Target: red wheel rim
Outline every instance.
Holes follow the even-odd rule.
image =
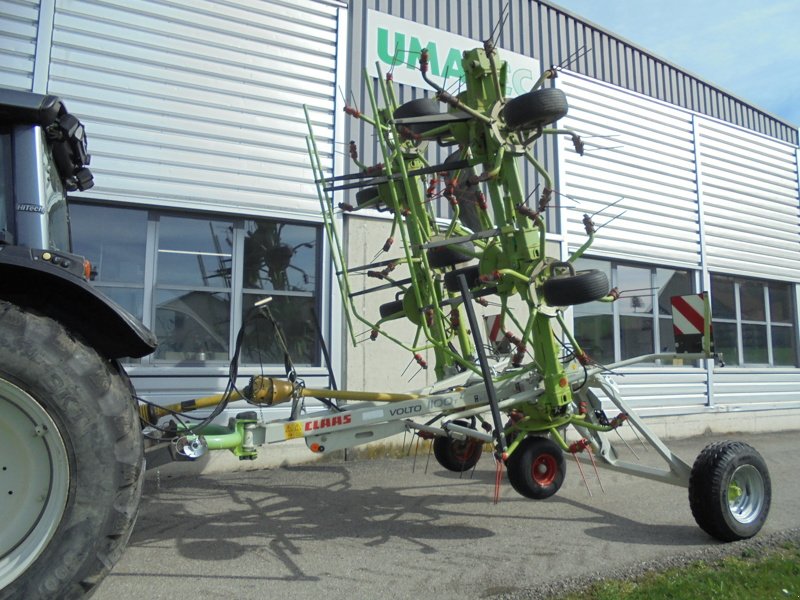
[[[558,466],[555,457],[549,454],[542,454],[533,461],[531,468],[531,473],[534,483],[540,486],[548,486],[552,484],[556,478],[558,470]]]
[[[462,442],[453,445],[453,454],[455,459],[463,463],[474,457],[480,446],[480,443],[472,440]]]

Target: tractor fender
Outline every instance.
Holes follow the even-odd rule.
[[[81,257],[56,251],[46,251],[13,246],[0,246],[0,298],[50,317],[59,322],[72,332],[81,337],[100,354],[110,359],[129,357],[138,358],[152,353],[157,345],[156,336],[135,317],[89,284],[77,271],[82,273],[83,269]],[[80,267],[76,270],[75,259],[80,259]],[[57,257],[55,261],[45,259],[53,256]]]

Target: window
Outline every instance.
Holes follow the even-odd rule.
[[[292,361],[297,365],[319,365],[316,325],[319,308],[319,264],[320,228],[314,225],[281,222],[267,219],[236,219],[205,215],[177,214],[154,210],[75,204],[71,208],[74,251],[87,257],[93,264],[93,283],[149,326],[158,335],[159,347],[153,355],[141,360],[145,364],[165,364],[193,366],[230,361],[238,330],[245,323],[241,364],[283,364],[284,351],[276,340],[273,324],[254,308],[254,302],[271,295],[270,310],[285,336]]]
[[[712,312],[716,352],[722,353],[726,364],[734,365],[787,366],[796,366],[797,362],[795,339],[794,302],[793,286],[787,283],[759,281],[724,275],[711,275]]]
[[[620,299],[612,303],[595,302],[574,306],[574,333],[579,344],[593,359],[601,364],[607,364],[652,353],[674,351],[675,343],[672,325],[670,297],[692,293],[693,274],[689,271],[647,266],[621,264],[593,259],[579,259],[576,264],[578,270],[597,269],[605,272],[612,285],[621,291]],[[683,364],[677,359],[675,365]]]

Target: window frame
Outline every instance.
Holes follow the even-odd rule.
[[[300,291],[263,289],[263,294],[313,298],[318,323],[322,323],[325,306],[324,294],[327,288],[324,281],[327,274],[324,268],[324,238],[322,224],[315,220],[289,219],[263,215],[232,215],[220,212],[185,211],[166,207],[142,206],[85,201],[70,203],[89,208],[142,210],[146,216],[146,229],[144,281],[141,286],[120,282],[91,282],[100,290],[114,288],[136,289],[141,292],[142,322],[155,332],[158,292],[163,291],[190,290],[199,289],[198,286],[157,282],[160,219],[164,217],[193,218],[224,222],[232,227],[231,260],[232,273],[230,287],[210,286],[202,290],[211,293],[230,293],[230,302],[227,361],[215,360],[189,362],[156,358],[154,353],[141,359],[129,359],[125,361],[126,365],[148,369],[167,368],[188,368],[195,371],[202,369],[217,371],[226,367],[233,354],[237,335],[242,323],[242,309],[245,303],[245,295],[252,296],[257,290],[243,287],[244,240],[247,229],[246,224],[252,221],[270,221],[306,227],[313,231],[314,253],[314,276],[313,291]],[[264,369],[272,371],[283,367],[283,362],[277,363],[242,363],[242,369]],[[311,363],[299,362],[303,368],[316,369],[324,367],[320,350],[316,347]]]
[[[743,277],[725,273],[710,273],[709,277],[712,306],[712,325],[718,323],[734,325],[736,333],[736,340],[737,362],[735,366],[746,368],[797,368],[800,364],[797,339],[796,286],[789,282]],[[743,326],[763,326],[766,332],[767,363],[745,361]],[[716,317],[713,308],[715,287],[714,282],[715,278],[726,278],[731,280],[733,284],[733,297],[734,317]],[[761,287],[764,310],[764,320],[743,318],[741,289],[743,284],[756,284]],[[773,327],[788,328],[792,333],[791,338],[793,342],[794,360],[791,365],[776,365],[773,343]],[[785,286],[789,293],[789,315],[792,321],[773,321],[770,293],[770,287],[775,285]]]
[[[659,290],[656,286],[658,279],[658,270],[666,270],[687,273],[691,289],[686,293],[694,293],[698,288],[698,281],[699,271],[688,267],[622,261],[593,256],[586,256],[576,262],[576,268],[580,270],[582,260],[606,263],[610,276],[610,283],[612,288],[620,286],[618,268],[636,268],[649,271],[649,279],[651,311],[636,318],[648,318],[652,329],[651,350],[645,354],[662,352],[661,327],[662,321],[668,321],[672,324],[672,316],[659,314]],[[622,317],[636,316],[631,313],[625,311],[619,301],[610,303],[610,313],[612,318],[613,350],[614,363],[634,357],[623,357],[622,338]],[[678,365],[659,359],[652,362],[637,363],[633,366],[654,367],[677,367],[682,368],[698,366],[696,362],[689,362]],[[575,315],[576,310],[573,306],[573,331],[576,317],[589,315]]]

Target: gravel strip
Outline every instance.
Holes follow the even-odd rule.
[[[723,543],[687,553],[667,557],[654,561],[646,561],[634,563],[604,572],[598,571],[578,577],[542,583],[534,587],[488,597],[492,600],[544,600],[558,598],[569,593],[575,593],[584,590],[596,582],[606,580],[633,580],[651,572],[659,572],[671,569],[684,567],[699,562],[712,563],[727,557],[753,553],[759,555],[788,543],[800,544],[800,528],[794,528],[737,542]]]

